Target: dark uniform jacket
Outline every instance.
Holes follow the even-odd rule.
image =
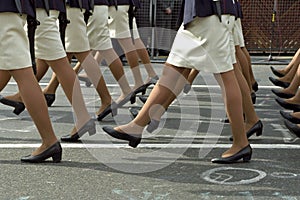
[[[67,5],[69,5],[72,9],[72,7],[75,8],[83,8],[87,10],[90,10],[91,9],[89,5],[89,0],[68,0],[66,1]],[[80,6],[79,1],[83,2],[82,3],[82,7]]]
[[[45,10],[45,5],[44,1],[48,1],[49,3],[49,10],[56,10],[62,12],[66,12],[65,7],[65,1],[63,0],[36,0],[36,8],[44,8]]]
[[[94,0],[94,5],[110,5],[109,0]]]
[[[20,13],[15,2],[15,0],[1,0],[0,3],[0,12],[9,12]],[[21,13],[23,13],[29,15],[33,17],[35,17],[34,6],[34,0],[20,0],[21,4]]]
[[[137,8],[140,8],[141,6],[141,4],[139,0],[109,0],[109,6],[116,6],[116,4],[119,5],[131,5]]]
[[[211,0],[183,0],[179,20],[180,25],[183,21],[184,25],[185,25],[192,21],[196,17],[205,17],[213,15],[217,15],[217,8],[215,3]],[[236,10],[235,3],[231,0],[220,0],[221,4],[221,8],[222,14],[228,14],[236,16]]]
[[[242,8],[240,2],[235,0],[237,12],[237,18],[243,18]]]

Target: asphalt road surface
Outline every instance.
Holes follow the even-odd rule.
[[[255,108],[264,125],[263,135],[259,137],[254,135],[249,140],[253,148],[252,160],[248,163],[239,163],[227,165],[214,164],[209,161],[213,158],[220,156],[230,145],[230,126],[220,121],[225,115],[219,88],[211,75],[202,72],[197,78],[189,95],[181,94],[173,103],[164,115],[158,129],[152,133],[144,132],[142,143],[135,149],[130,148],[126,142],[116,140],[108,136],[103,132],[102,127],[106,125],[116,126],[130,121],[131,117],[128,108],[141,106],[142,102],[138,100],[134,105],[128,104],[118,110],[118,115],[114,117],[109,116],[100,122],[96,121],[97,127],[97,134],[90,137],[85,135],[80,143],[62,143],[63,149],[63,161],[55,164],[50,161],[39,164],[27,164],[20,161],[21,157],[31,153],[40,143],[40,138],[34,125],[26,110],[18,116],[14,115],[11,108],[0,104],[0,182],[0,200],[60,199],[81,199],[145,200],[202,199],[206,200],[215,199],[243,199],[247,200],[258,199],[278,199],[293,200],[300,199],[300,192],[299,188],[300,180],[300,140],[287,130],[279,113],[282,108],[275,102],[271,89],[276,87],[269,82],[268,77],[272,75],[269,63],[261,63],[252,66],[259,86]],[[74,122],[74,116],[69,103],[63,93],[59,87],[54,105],[48,109],[57,137],[67,134],[72,130]],[[82,89],[87,107],[92,117],[100,105],[100,101],[93,87],[88,87],[81,81]],[[120,93],[119,88],[107,68],[101,67],[113,98],[117,98]],[[1,94],[6,95],[12,94],[17,91],[16,83],[12,80]],[[51,70],[41,82],[43,88],[51,77]],[[163,65],[155,63],[155,69],[160,75]],[[125,67],[126,75],[130,78],[129,68]],[[280,68],[285,65],[273,65]]]

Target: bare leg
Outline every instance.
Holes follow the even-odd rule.
[[[242,71],[242,73],[250,90],[250,92],[253,92],[251,80],[249,72],[249,65],[247,59],[245,55],[241,49],[240,46],[235,46],[236,54],[236,58],[239,60],[241,69]]]
[[[286,82],[290,83],[294,77],[300,63],[300,62],[298,63],[299,62],[295,62],[293,66],[294,67],[291,67],[289,71],[282,77],[278,78],[278,80],[285,82]]]
[[[54,61],[47,61],[47,64],[52,67],[53,70],[56,74],[58,79],[61,84],[64,91],[68,99],[72,106],[76,116],[76,127],[78,131],[86,122],[90,120],[90,117],[85,105],[80,87],[79,81],[68,60],[67,57],[65,57]]]
[[[40,81],[47,71],[49,67],[45,62],[39,59],[36,60],[37,74],[35,76],[38,82],[39,81]],[[18,93],[12,95],[6,96],[4,97],[10,100],[16,101],[18,102],[22,102],[22,100],[21,96],[19,92],[16,92]],[[53,93],[48,93],[51,94]]]
[[[243,52],[245,57],[246,57],[249,67],[249,73],[252,86],[254,84],[255,84],[256,81],[255,78],[252,68],[251,59],[250,55],[246,47],[241,47],[242,51]]]
[[[295,66],[295,63],[297,67],[298,66],[300,62],[299,59],[300,61],[300,48],[299,48],[293,57],[290,63],[283,69],[276,70],[278,71],[282,74],[287,74],[289,70]]]
[[[151,81],[150,80],[150,78],[156,76],[156,73],[153,68],[151,63],[149,55],[144,44],[140,38],[136,38],[138,39],[135,39],[135,43],[134,44],[139,57],[144,65],[148,75],[148,81],[145,82]]]
[[[107,107],[111,104],[112,100],[111,96],[106,85],[106,83],[97,62],[94,58],[90,53],[91,52],[83,52],[81,53],[76,53],[75,55],[78,60],[81,64],[82,68],[84,69],[88,76],[91,80],[94,86],[96,86],[96,90],[101,99],[101,106],[97,112],[96,114],[98,115]]]
[[[121,61],[114,50],[113,49],[110,49],[106,50],[102,50],[97,52],[95,56],[95,58],[99,64],[101,62],[102,58],[104,58],[110,69],[114,77],[117,81],[122,91],[122,93],[121,95],[116,102],[118,103],[119,102],[127,96],[132,91],[124,72],[123,66]]]
[[[8,83],[11,77],[10,73],[8,71],[0,70],[0,90],[1,92]]]
[[[14,70],[10,72],[13,77],[16,81],[18,85],[19,90],[25,105],[39,132],[42,139],[42,145],[31,154],[33,155],[37,155],[41,153],[49,147],[56,143],[57,139],[55,135],[50,121],[47,107],[44,96],[38,83],[33,73],[31,68],[25,68],[20,70]]]
[[[242,97],[243,111],[245,115],[245,128],[247,132],[253,125],[259,121],[259,119],[256,113],[251,99],[250,92],[248,85],[242,73],[241,65],[238,61],[235,65],[234,63],[234,71],[241,91]]]
[[[193,82],[195,78],[196,78],[200,71],[196,70],[197,69],[192,69],[189,75],[187,80],[190,85],[192,85]]]
[[[132,42],[131,38],[125,38],[121,39],[118,39],[118,41],[124,51],[126,58],[129,64],[134,77],[135,84],[133,88],[135,89],[139,87],[144,84],[140,70],[139,65],[138,59],[138,55],[136,51],[135,47]]]
[[[233,71],[229,71],[229,72],[222,73],[221,72],[220,77],[223,83],[220,87],[224,87],[223,90],[225,93],[225,105],[227,113],[231,126],[232,133],[233,137],[233,143],[230,149],[223,153],[222,157],[227,157],[232,155],[236,153],[243,148],[248,145],[248,140],[246,136],[245,131],[243,120],[242,98],[239,86]]]

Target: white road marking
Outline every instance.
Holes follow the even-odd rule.
[[[147,144],[139,144],[138,148],[187,148],[187,145],[189,149],[209,148],[219,149],[224,148],[228,148],[232,145],[230,144],[187,144],[162,144],[151,143]],[[117,149],[120,148],[126,148],[133,149],[127,145],[129,144],[101,144],[69,143],[61,143],[62,147],[65,148],[73,148],[77,149],[90,148],[94,149],[109,148]],[[300,149],[300,144],[294,144],[296,145],[288,144],[251,144],[252,148],[257,149]],[[5,144],[0,144],[0,149],[13,148],[19,149],[20,148],[36,148],[40,146],[40,144],[26,144],[22,143],[16,144],[9,143]]]

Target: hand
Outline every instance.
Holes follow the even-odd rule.
[[[165,13],[169,15],[173,12],[172,11],[170,7],[169,7],[165,9]]]

